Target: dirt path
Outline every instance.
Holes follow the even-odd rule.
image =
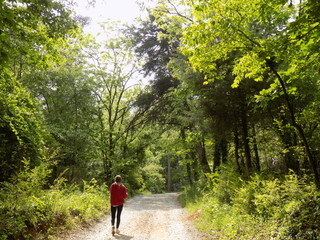
[[[91,228],[82,230],[60,239],[58,240],[110,240],[114,239],[125,240],[181,240],[208,239],[205,235],[197,231],[190,220],[188,220],[188,215],[178,202],[178,194],[173,193],[163,194],[141,195],[134,197],[125,203],[122,214],[120,228],[121,234],[111,235],[110,216],[107,217],[93,227]]]

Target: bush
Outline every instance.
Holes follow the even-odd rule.
[[[50,172],[47,166],[43,164],[31,170],[27,162],[25,162],[25,169],[10,182],[5,182],[1,184],[0,195],[0,219],[1,223],[0,230],[0,239],[33,239],[37,236],[41,236],[46,239],[50,239],[54,233],[70,228],[76,224],[87,223],[102,217],[109,210],[108,192],[106,187],[102,187],[97,185],[94,179],[88,183],[84,181],[83,188],[80,192],[80,186],[73,185],[67,186],[64,179],[60,177],[50,189],[44,190],[43,187],[47,184],[46,179]]]
[[[281,237],[285,237],[288,239],[316,239],[316,236],[320,236],[320,194],[313,183],[307,179],[301,178],[294,174],[291,174],[286,176],[284,181],[274,181],[270,184],[271,181],[265,181],[261,189],[261,193],[256,195],[256,204],[259,214],[264,217],[265,220],[270,220],[277,223],[278,231],[274,235]]]
[[[319,239],[320,233],[320,194],[313,182],[306,178],[301,178],[294,174],[289,174],[282,179],[255,174],[249,181],[244,181],[235,173],[226,168],[220,170],[220,172],[209,176],[208,184],[202,186],[203,190],[198,198],[194,199],[194,192],[200,192],[191,188],[186,190],[184,194],[184,198],[192,213],[199,213],[196,222],[200,229],[207,231],[220,239]]]

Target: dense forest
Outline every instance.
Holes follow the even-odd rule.
[[[320,47],[320,0],[206,0],[159,0],[153,9],[148,9],[149,16],[132,25],[123,25],[113,22],[104,23],[98,40],[82,30],[90,19],[77,15],[73,9],[74,1],[38,0],[0,0],[0,239],[54,239],[55,234],[98,219],[105,215],[109,210],[108,188],[116,174],[121,174],[131,196],[138,193],[161,193],[167,191],[182,192],[181,199],[195,217],[198,228],[211,234],[217,239],[320,239]]]

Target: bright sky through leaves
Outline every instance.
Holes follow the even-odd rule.
[[[139,6],[137,2],[142,3],[147,6],[150,6],[152,0],[96,0],[95,6],[88,5],[88,0],[76,0],[77,5],[76,11],[79,15],[86,16],[90,17],[91,21],[90,25],[85,28],[84,30],[93,34],[99,33],[99,23],[109,20],[118,21],[125,23],[133,23],[134,19],[142,15],[146,15],[146,11],[142,11]]]

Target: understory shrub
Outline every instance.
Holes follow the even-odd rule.
[[[89,182],[84,182],[82,187],[75,185],[67,185],[64,178],[61,177],[57,179],[54,185],[46,189],[44,188],[47,184],[46,179],[50,172],[47,166],[43,164],[30,170],[30,168],[27,161],[26,166],[24,170],[10,182],[5,182],[1,183],[0,194],[0,240],[11,239],[53,239],[53,235],[60,231],[70,228],[76,224],[88,223],[102,217],[109,210],[108,192],[106,187],[98,186],[94,179]]]
[[[196,223],[200,229],[207,231],[215,237],[219,239],[320,239],[320,194],[315,185],[311,180],[306,177],[299,177],[293,173],[287,175],[281,178],[272,177],[259,174],[252,176],[250,180],[244,180],[236,173],[227,168],[222,168],[219,172],[209,176],[207,183],[203,188],[203,190],[196,200],[188,197],[195,190],[186,188],[184,195],[185,200],[190,209],[194,214],[198,212]]]

